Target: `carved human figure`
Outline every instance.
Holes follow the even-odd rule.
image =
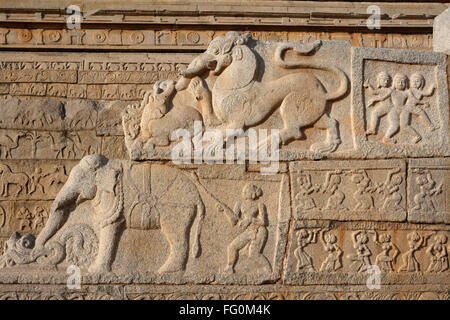
[[[409,249],[403,256],[403,265],[401,266],[399,271],[408,272],[420,272],[420,266],[415,256],[415,252],[422,248],[427,246],[428,239],[433,235],[429,234],[425,236],[421,236],[417,231],[415,231],[408,234],[407,237]]]
[[[28,194],[31,194],[39,190],[41,194],[45,194],[45,190],[43,185],[41,181],[44,177],[48,176],[49,174],[44,175],[41,168],[37,167],[34,171],[29,177],[30,177],[29,183]]]
[[[279,107],[284,127],[280,132],[281,143],[286,144],[292,140],[304,137],[303,128],[312,125],[319,129],[328,131],[325,140],[311,146],[311,151],[322,152],[333,152],[340,143],[337,121],[326,112],[328,102],[339,99],[346,94],[348,87],[348,80],[346,76],[340,69],[310,62],[288,62],[284,60],[284,53],[289,50],[293,50],[297,55],[312,55],[322,46],[320,41],[306,44],[296,43],[278,43],[275,52],[270,53],[266,46],[260,45],[251,38],[250,34],[241,34],[237,32],[229,32],[225,35],[217,37],[211,41],[206,52],[195,58],[183,73],[183,77],[177,82],[177,87],[181,90],[186,87],[190,79],[210,72],[217,77],[212,88],[211,108],[219,121],[224,132],[224,136],[228,138],[226,129],[244,129],[255,126],[265,121]],[[331,76],[338,80],[339,87],[333,91],[327,90],[325,85],[312,73],[303,72],[302,69],[324,70]],[[270,79],[265,79],[262,75],[269,67],[275,71]],[[264,56],[264,68],[257,60]],[[289,74],[285,75],[288,69],[294,70]]]
[[[429,272],[443,272],[449,268],[448,254],[446,245],[447,241],[447,237],[443,234],[437,234],[434,238],[434,242],[430,243],[430,244],[426,251],[430,256],[431,260],[427,270]]]
[[[396,259],[400,252],[396,245],[392,243],[391,239],[391,235],[387,234],[381,234],[379,237],[378,234],[375,230],[374,233],[374,242],[380,246],[382,251],[376,256],[375,263],[382,271],[386,272],[390,272],[394,271],[393,263],[395,263]],[[392,250],[392,257],[390,251]]]
[[[299,211],[309,210],[317,207],[311,194],[316,191],[315,187],[311,184],[311,174],[306,174],[300,171],[297,179],[297,183],[299,190],[295,197],[298,203],[297,208],[298,212]]]
[[[385,198],[382,208],[384,210],[395,211],[404,209],[401,206],[402,196],[400,193],[400,186],[403,182],[403,178],[398,173],[400,172],[400,168],[396,168],[389,171],[385,182],[383,186],[383,190]]]
[[[345,194],[339,189],[340,183],[341,185],[342,180],[341,176],[342,172],[341,170],[336,170],[332,171],[328,171],[325,179],[324,183],[321,188],[322,192],[328,194],[328,198],[327,203],[325,207],[326,210],[349,210],[343,204],[345,198]]]
[[[309,254],[305,252],[305,248],[309,245],[317,242],[317,235],[320,229],[316,229],[310,230],[302,228],[298,230],[297,235],[297,241],[298,247],[294,250],[294,254],[297,260],[297,271],[305,270],[307,272],[314,272],[315,270],[313,263],[312,258]]]
[[[321,240],[324,248],[328,253],[328,255],[322,264],[320,268],[321,272],[325,271],[326,272],[334,272],[342,268],[342,258],[343,252],[341,248],[337,244],[337,236],[331,233],[322,230],[322,235]]]
[[[414,201],[414,205],[411,210],[415,211],[434,212],[436,211],[437,205],[435,201],[435,196],[441,194],[443,185],[441,182],[437,187],[435,182],[433,179],[431,173],[429,169],[416,169],[412,171],[417,174],[415,181],[419,188],[419,193],[416,194],[413,199]]]
[[[367,173],[366,170],[354,170],[350,172],[353,174],[351,178],[353,183],[356,185],[356,190],[353,194],[353,198],[356,200],[356,204],[353,210],[368,210],[374,208],[374,202],[373,197],[369,193],[373,191],[372,188],[372,182]]]
[[[417,143],[422,140],[422,136],[418,132],[411,124],[411,115],[415,115],[427,126],[428,126],[432,132],[440,127],[432,123],[427,113],[421,107],[429,108],[429,104],[422,101],[424,97],[432,96],[434,91],[434,86],[431,86],[425,91],[425,78],[420,73],[415,73],[411,76],[410,85],[411,86],[407,92],[408,98],[404,108],[401,110],[400,117],[400,127],[413,136],[413,142]]]
[[[394,75],[393,82],[393,90],[391,94],[391,100],[394,107],[395,113],[392,117],[391,126],[392,124],[392,130],[389,131],[389,135],[385,135],[384,142],[388,142],[397,143],[397,140],[391,137],[394,135],[400,130],[400,126],[401,122],[400,119],[400,115],[404,109],[409,95],[407,90],[408,84],[408,79],[406,75],[402,73],[398,73]],[[412,127],[408,126],[404,128],[407,132],[411,132],[411,128]]]
[[[27,232],[31,230],[33,219],[33,217],[31,213],[28,208],[22,207],[17,211],[17,218],[19,222],[19,230],[21,231],[25,231]]]
[[[35,230],[37,230],[43,228],[45,225],[46,218],[48,218],[48,215],[46,210],[40,206],[36,206],[35,211],[34,209],[33,222],[32,229]]]
[[[242,191],[242,201],[236,203],[233,212],[233,216],[228,216],[232,224],[237,226],[240,230],[240,234],[230,243],[227,249],[227,264],[224,271],[227,273],[235,273],[234,268],[238,258],[238,252],[248,246],[248,256],[261,266],[265,271],[270,273],[272,270],[269,262],[262,252],[265,246],[267,240],[268,234],[267,228],[268,224],[267,210],[265,204],[257,201],[263,194],[260,188],[252,184],[247,184]]]
[[[371,265],[370,257],[372,254],[368,246],[369,238],[367,231],[361,230],[360,231],[354,232],[352,236],[353,244],[354,248],[356,252],[356,255],[349,255],[348,257],[352,262],[350,266],[350,270],[357,272],[363,272],[367,270]]]
[[[391,77],[387,72],[383,71],[377,75],[377,84],[376,89],[372,88],[368,82],[363,85],[369,90],[370,97],[367,102],[367,108],[372,108],[368,122],[368,127],[366,131],[367,136],[376,134],[379,122],[382,117],[387,116],[388,126],[384,135],[383,141],[389,141],[392,136],[399,130],[399,115],[398,110],[395,109],[391,99],[391,95],[393,91],[391,87]]]

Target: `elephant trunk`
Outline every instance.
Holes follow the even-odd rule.
[[[197,258],[201,255],[201,251],[200,236],[203,222],[205,214],[205,207],[201,199],[197,205],[197,212],[195,224],[193,231],[195,232],[194,237],[194,241],[191,253],[192,258]]]

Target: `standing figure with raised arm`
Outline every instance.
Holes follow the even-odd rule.
[[[365,170],[356,170],[351,172],[353,173],[351,180],[356,186],[356,190],[353,194],[353,198],[356,200],[356,204],[354,210],[368,210],[374,208],[374,203],[372,195],[367,193],[374,191],[372,189],[372,182]]]
[[[341,248],[337,244],[337,236],[328,232],[326,230],[322,232],[321,240],[325,250],[329,253],[325,260],[320,267],[320,271],[333,272],[337,271],[338,269],[342,268],[342,256],[343,252]]]
[[[376,258],[375,263],[380,269],[385,272],[389,272],[394,271],[393,264],[396,260],[396,259],[400,252],[397,246],[391,242],[391,235],[387,234],[383,234],[378,237],[378,232],[374,231],[375,236],[374,237],[374,242],[381,246],[382,251],[378,254]],[[394,250],[392,256],[390,254],[390,250]]]
[[[437,205],[435,202],[434,196],[440,194],[442,191],[443,184],[441,183],[437,186],[431,175],[430,169],[417,169],[412,172],[419,174],[416,178],[416,183],[419,187],[419,192],[413,198],[415,206],[410,210],[415,211],[436,212]]]
[[[261,266],[265,271],[270,273],[272,270],[269,262],[262,252],[266,243],[268,235],[267,227],[268,223],[267,211],[266,206],[262,203],[257,201],[263,194],[260,188],[252,184],[247,184],[242,191],[242,201],[236,203],[232,213],[226,212],[231,223],[238,226],[241,232],[229,245],[227,249],[228,258],[226,267],[224,271],[231,274],[235,272],[234,268],[238,258],[239,251],[248,245],[248,256]],[[225,211],[224,208],[219,208],[220,211]]]
[[[297,272],[303,269],[308,272],[314,272],[315,270],[312,259],[304,250],[307,246],[313,243],[317,243],[317,234],[320,229],[311,230],[305,229],[301,228],[303,229],[298,230],[297,237],[297,241],[298,247],[294,250],[294,254],[297,260]]]
[[[399,116],[398,111],[394,108],[391,97],[393,90],[390,86],[391,82],[391,77],[387,72],[383,71],[377,75],[377,85],[375,90],[369,83],[365,83],[365,87],[369,89],[371,96],[368,100],[367,104],[367,108],[373,108],[370,114],[366,131],[366,135],[372,135],[376,134],[380,119],[387,115],[389,125],[385,133],[384,140],[389,141],[392,136],[399,130]]]
[[[341,175],[343,170],[336,170],[332,171],[328,171],[326,176],[325,181],[321,188],[323,193],[329,194],[328,200],[325,209],[328,210],[348,210],[348,208],[344,207],[343,204],[345,198],[345,194],[339,189],[339,185],[341,184],[342,180]]]
[[[428,115],[421,107],[429,108],[429,104],[422,101],[424,97],[432,96],[434,92],[434,86],[430,86],[427,91],[425,88],[425,80],[423,76],[418,73],[414,73],[411,77],[411,88],[407,91],[408,99],[404,109],[400,112],[400,125],[402,129],[406,129],[408,133],[414,136],[413,141],[414,143],[418,143],[423,137],[411,126],[411,115],[415,115],[426,125],[433,131],[440,127],[434,124],[433,124]]]
[[[407,237],[408,241],[409,249],[403,256],[403,264],[399,271],[408,272],[420,272],[420,266],[415,256],[415,252],[427,245],[427,240],[434,234],[432,233],[425,236],[421,236],[417,231],[415,231],[408,234]]]
[[[402,196],[400,193],[400,186],[403,182],[403,178],[398,173],[400,172],[400,168],[396,168],[389,171],[385,182],[383,186],[384,187],[385,199],[384,203],[382,207],[383,211],[384,210],[396,211],[404,209],[400,205],[402,200]]]
[[[361,230],[354,233],[352,238],[354,247],[356,251],[356,255],[349,255],[348,257],[352,262],[350,268],[354,271],[359,272],[363,272],[367,270],[371,265],[370,257],[372,254],[370,250],[367,245],[369,238],[367,232],[363,230]]]
[[[300,171],[297,181],[299,189],[298,193],[296,195],[296,199],[298,202],[297,210],[309,210],[317,207],[315,202],[311,195],[311,193],[315,192],[316,190],[311,181],[311,174],[306,174]]]
[[[437,234],[434,239],[434,243],[430,244],[426,252],[431,256],[431,261],[429,266],[427,270],[429,272],[443,272],[449,268],[448,254],[446,245],[447,241],[447,237],[443,234]]]

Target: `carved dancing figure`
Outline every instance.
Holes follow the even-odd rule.
[[[267,228],[268,224],[267,210],[265,204],[257,201],[262,195],[262,190],[258,187],[252,184],[247,184],[242,191],[242,201],[235,204],[233,215],[228,217],[231,223],[238,226],[241,232],[229,245],[227,249],[227,264],[224,272],[233,274],[235,272],[234,268],[238,258],[238,252],[248,246],[248,256],[265,269],[265,271],[270,273],[272,269],[268,260],[262,252],[265,246],[267,240],[268,234]]]
[[[294,250],[294,254],[297,260],[297,270],[298,272],[303,269],[307,272],[314,272],[315,270],[313,264],[312,257],[305,252],[305,248],[309,245],[317,242],[317,234],[319,231],[319,229],[312,230],[304,229],[300,229],[297,233],[297,241],[298,247]]]
[[[325,207],[326,210],[349,210],[343,204],[345,198],[345,194],[339,189],[340,183],[341,185],[342,177],[341,179],[342,170],[336,170],[332,171],[328,171],[324,183],[321,188],[322,192],[329,194],[327,203]]]
[[[296,199],[298,202],[297,210],[300,211],[309,210],[317,207],[311,194],[316,191],[316,190],[311,181],[311,174],[306,174],[301,171],[300,170],[299,175],[297,180],[299,189],[298,193],[296,195]]]
[[[399,130],[399,115],[398,110],[395,109],[391,99],[391,95],[393,91],[391,87],[391,77],[387,72],[383,71],[377,75],[377,89],[372,88],[367,82],[364,86],[369,89],[369,92],[372,96],[368,99],[367,108],[374,107],[370,114],[368,122],[368,127],[366,131],[366,135],[372,135],[376,134],[380,119],[387,115],[387,119],[389,124],[384,136],[383,141],[389,141],[392,136]]]
[[[407,76],[401,73],[394,74],[393,83],[393,90],[391,94],[391,100],[394,107],[395,112],[396,113],[392,115],[391,128],[388,135],[387,133],[383,139],[384,142],[388,142],[397,143],[396,139],[392,137],[399,132],[401,126],[400,115],[404,109],[408,98],[408,93],[407,89],[408,85],[408,80]],[[411,131],[409,126],[403,129]]]
[[[400,191],[400,186],[403,182],[403,178],[398,173],[400,172],[400,168],[396,168],[389,171],[385,182],[382,190],[385,194],[385,200],[382,207],[383,210],[395,211],[404,209],[401,206],[402,196],[399,191]]]
[[[432,96],[434,92],[434,86],[432,86],[426,90],[424,89],[425,85],[425,80],[423,76],[418,73],[414,73],[411,77],[411,88],[407,91],[408,99],[405,106],[402,110],[400,114],[400,124],[401,128],[406,130],[409,134],[413,135],[413,142],[417,143],[422,140],[422,136],[411,126],[411,115],[417,116],[423,123],[429,127],[432,132],[439,128],[439,126],[434,125],[431,121],[428,115],[421,107],[429,108],[429,104],[422,101],[424,97]]]
[[[376,257],[375,263],[381,270],[385,272],[389,272],[394,271],[393,264],[396,260],[396,259],[400,252],[397,246],[391,242],[391,235],[387,234],[383,234],[378,237],[378,232],[374,231],[374,242],[379,245],[380,245],[382,250]],[[390,251],[394,250],[391,258]]]
[[[31,213],[27,208],[23,207],[19,209],[17,213],[17,217],[20,222],[19,225],[19,230],[21,231],[25,231],[27,232],[31,230],[32,223],[33,221],[33,217]]]
[[[411,210],[415,211],[436,212],[437,205],[435,202],[434,196],[439,195],[442,191],[443,184],[441,182],[437,187],[435,182],[433,179],[431,173],[429,169],[417,169],[413,171],[417,174],[416,183],[419,187],[420,192],[413,197],[415,206]]]
[[[372,254],[370,250],[367,245],[369,239],[367,231],[361,230],[354,233],[352,238],[353,242],[354,249],[356,250],[356,255],[349,255],[348,257],[352,262],[349,268],[357,272],[363,272],[367,270],[371,265],[370,257]]]
[[[408,272],[420,272],[420,266],[415,256],[415,252],[422,248],[427,246],[427,242],[429,238],[434,234],[432,233],[425,236],[421,236],[417,231],[413,231],[407,235],[409,249],[403,256],[403,265],[401,266],[399,271]]]
[[[342,268],[342,258],[343,252],[341,248],[337,244],[337,236],[328,232],[323,231],[321,240],[323,244],[324,249],[329,253],[325,260],[322,264],[320,268],[321,272],[325,271],[326,272],[334,272]]]
[[[368,210],[374,208],[374,201],[372,195],[367,193],[373,192],[372,186],[372,182],[365,170],[359,169],[361,170],[352,170],[351,173],[353,173],[352,178],[351,177],[353,183],[356,184],[356,190],[353,194],[353,198],[357,201],[354,210]]]
[[[427,248],[426,252],[431,256],[431,260],[429,266],[427,270],[429,272],[443,272],[449,268],[448,254],[446,245],[447,241],[447,237],[443,234],[437,234],[434,239],[434,243],[431,243],[429,247]]]

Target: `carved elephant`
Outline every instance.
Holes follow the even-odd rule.
[[[308,62],[288,62],[285,58],[286,52],[291,49],[298,55],[313,55],[321,46],[320,40],[310,44],[292,43],[275,43],[275,45],[253,40],[248,33],[243,35],[237,32],[229,32],[225,35],[217,37],[211,42],[206,52],[195,58],[189,66],[182,73],[183,77],[177,83],[178,91],[187,86],[190,79],[200,76],[213,79],[211,104],[214,114],[222,123],[224,129],[244,129],[261,124],[279,107],[283,123],[283,127],[280,133],[281,143],[285,144],[294,139],[299,139],[305,137],[301,129],[313,125],[317,128],[327,130],[327,140],[311,146],[312,151],[323,152],[333,152],[340,143],[337,121],[329,116],[328,102],[339,99],[346,94],[348,87],[348,79],[344,72],[335,67]],[[313,70],[322,70],[338,80],[340,86],[333,91],[328,90],[322,82],[314,74]]]
[[[205,208],[194,182],[179,170],[174,168],[160,165],[138,164],[117,160],[110,160],[100,155],[90,155],[83,158],[78,165],[72,169],[67,181],[56,197],[51,207],[48,221],[36,240],[36,244],[32,254],[34,260],[48,254],[51,243],[50,239],[62,228],[71,213],[83,202],[90,201],[93,213],[93,220],[98,230],[98,252],[94,262],[89,266],[89,272],[94,273],[111,271],[111,266],[114,260],[118,243],[124,227],[140,229],[161,229],[170,245],[170,252],[164,265],[159,269],[159,273],[184,271],[190,250],[192,257],[197,257],[201,254],[200,241],[200,234]],[[191,231],[194,232],[192,248],[189,247]],[[142,184],[143,179],[149,183]]]

